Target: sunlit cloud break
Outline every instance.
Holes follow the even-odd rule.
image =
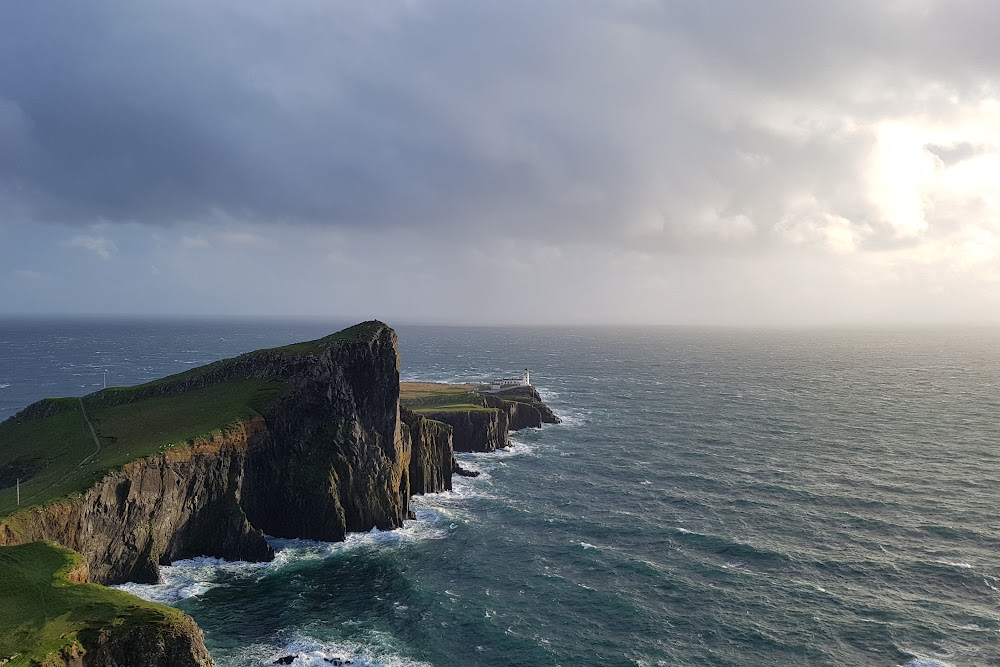
[[[9,312],[72,310],[82,294],[99,286],[114,312],[146,312],[153,305],[171,312],[363,315],[454,322],[652,322],[762,324],[995,321],[999,309],[997,252],[1000,247],[1000,49],[988,28],[1000,20],[996,3],[901,0],[896,2],[629,2],[465,3],[449,0],[368,3],[150,2],[98,1],[87,5],[11,3],[0,10],[0,261],[17,266],[20,248],[31,247],[33,269],[51,278],[1,304]],[[474,290],[455,275],[476,277]]]

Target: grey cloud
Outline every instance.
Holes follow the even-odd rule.
[[[828,118],[803,116],[796,134],[761,123],[771,105],[821,109],[870,121],[911,109],[925,84],[944,83],[958,95],[975,96],[999,73],[996,42],[985,33],[1000,15],[992,3],[927,1],[804,3],[792,0],[692,2],[566,0],[536,3],[449,0],[375,3],[151,2],[96,0],[90,3],[6,3],[0,7],[0,200],[5,216],[64,223],[131,222],[162,224],[223,219],[365,227],[410,226],[456,234],[521,234],[556,240],[564,235],[613,243],[699,251],[757,251],[774,247],[788,199],[807,192],[826,210],[876,230],[866,243],[895,243],[862,195],[858,171],[873,137],[843,132]],[[754,223],[753,234],[733,235],[729,226],[744,218]],[[649,215],[651,229],[635,232],[630,224]]]

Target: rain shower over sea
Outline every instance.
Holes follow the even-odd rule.
[[[295,665],[328,665],[337,658],[359,665],[506,666],[964,666],[1000,664],[1000,330],[835,331],[668,328],[458,328],[399,326],[403,379],[448,382],[474,380],[531,367],[533,383],[565,423],[513,434],[514,447],[494,454],[459,455],[463,466],[483,471],[479,478],[455,478],[455,491],[415,499],[416,518],[399,531],[355,534],[340,544],[274,539],[277,559],[267,564],[228,563],[205,558],[173,563],[159,586],[126,585],[135,594],[180,607],[199,622],[215,660],[224,667],[261,665],[295,654]],[[138,383],[248,350],[320,337],[340,327],[320,322],[0,321],[0,419],[46,395],[81,395],[100,388],[104,368],[110,385]]]

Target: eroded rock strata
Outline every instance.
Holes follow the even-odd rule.
[[[262,535],[341,541],[347,532],[398,528],[408,516],[409,495],[450,489],[452,450],[447,428],[424,419],[410,419],[409,425],[400,418],[397,339],[390,327],[376,322],[363,324],[353,337],[317,343],[305,350],[264,350],[214,364],[170,382],[154,383],[129,393],[130,400],[195,389],[217,383],[250,379],[281,379],[286,391],[254,415],[231,426],[224,432],[123,466],[78,495],[14,514],[0,522],[0,544],[17,544],[46,538],[83,553],[93,581],[107,584],[157,581],[159,564],[203,554],[233,560],[263,561],[273,556]],[[13,419],[35,416],[45,408],[35,405]],[[411,473],[420,478],[411,486]]]
[[[411,452],[409,470],[411,494],[421,494],[453,489],[451,478],[455,463],[453,452],[453,435],[451,426],[411,411],[405,408],[400,408],[400,416],[405,427],[405,437],[409,439]]]
[[[453,429],[453,447],[456,452],[489,452],[509,446],[509,426],[506,412],[500,409],[486,408],[473,410],[452,410],[440,411],[426,410],[421,412],[425,417],[448,424]]]
[[[449,424],[453,429],[453,448],[459,452],[489,452],[509,446],[509,432],[529,428],[539,428],[545,423],[555,424],[561,421],[543,401],[534,386],[518,387],[495,393],[479,393],[477,399],[482,409],[470,410],[422,410],[421,414],[432,419]]]

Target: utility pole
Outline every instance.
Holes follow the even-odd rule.
[[[106,378],[107,380],[107,372],[106,368],[103,372],[103,388],[106,389],[107,387]]]
[[[19,479],[20,478],[17,478],[16,483],[17,504],[19,507],[20,503],[19,481]]]

